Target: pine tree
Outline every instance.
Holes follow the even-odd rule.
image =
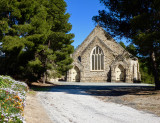
[[[109,31],[114,32],[113,35],[117,35],[127,37],[125,38],[130,38],[134,44],[135,44],[140,55],[147,57],[149,56],[152,62],[153,63],[149,65],[151,65],[153,69],[153,73],[155,81],[155,87],[156,89],[160,89],[160,78],[159,71],[160,65],[158,60],[160,59],[160,37],[159,39],[160,31],[160,2],[159,0],[147,0],[149,1],[143,0],[99,0],[106,6],[107,10],[99,11],[99,16],[94,16],[93,19],[109,30]]]
[[[66,7],[67,7],[66,3],[62,0],[48,0],[50,1],[42,0],[37,1],[33,0],[20,0],[22,1],[16,0],[11,1],[9,0],[0,1],[0,14],[2,15],[0,19],[0,40],[4,43],[2,44],[3,50],[6,54],[5,61],[5,66],[7,66],[6,73],[12,75],[16,75],[16,76],[20,74],[27,79],[31,81],[36,80],[43,78],[43,82],[45,82],[48,71],[55,71],[53,76],[59,76],[65,73],[69,69],[71,68],[71,64],[72,60],[69,55],[73,52],[73,46],[70,44],[74,41],[71,39],[75,36],[69,33],[72,27],[70,23],[68,23],[69,15],[66,11]]]

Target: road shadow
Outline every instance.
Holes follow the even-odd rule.
[[[30,89],[35,91],[48,92],[62,92],[70,94],[85,95],[102,96],[115,96],[132,95],[152,95],[156,94],[156,92],[154,88],[154,86],[150,86],[132,85],[99,85],[58,85],[49,83],[44,85],[43,84],[39,85],[31,85]]]

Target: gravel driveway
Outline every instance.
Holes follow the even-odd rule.
[[[156,117],[155,115],[136,110],[132,108],[118,104],[106,102],[104,102],[86,93],[85,90],[88,86],[78,85],[79,86],[71,85],[73,84],[67,86],[65,83],[65,86],[61,86],[53,88],[49,91],[43,92],[38,92],[37,96],[48,113],[49,116],[53,123],[105,123],[160,123],[160,117]],[[106,88],[106,85],[101,84],[97,87],[101,88]],[[97,86],[93,84],[93,88]],[[91,88],[91,85],[88,87]],[[111,86],[115,86],[114,84]],[[126,86],[128,85],[123,85]]]

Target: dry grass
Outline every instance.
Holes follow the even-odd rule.
[[[94,95],[98,98],[104,101],[111,102],[112,102],[129,106],[133,108],[147,112],[152,113],[158,116],[160,116],[160,91],[156,91],[152,88],[149,89],[145,88],[122,88],[120,89],[101,90],[94,90],[86,91],[90,94]]]

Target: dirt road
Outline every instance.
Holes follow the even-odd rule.
[[[160,117],[155,116],[155,115],[143,112],[123,105],[107,102],[105,102],[96,98],[95,97],[88,94],[82,89],[69,86],[67,88],[62,86],[63,87],[58,88],[54,88],[49,91],[44,92],[38,92],[37,95],[39,100],[46,110],[49,116],[53,123],[105,123],[160,123]]]

